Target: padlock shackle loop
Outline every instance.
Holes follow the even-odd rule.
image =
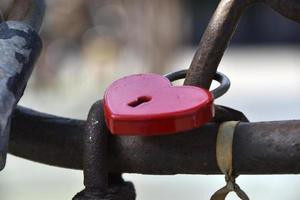
[[[211,91],[212,95],[213,95],[214,99],[216,99],[224,95],[229,89],[231,84],[229,79],[225,74],[218,72],[217,71],[213,79],[220,83],[220,86]],[[164,76],[170,80],[172,82],[180,79],[184,79],[185,78],[188,71],[186,68],[185,70],[181,70],[174,72],[169,73],[165,75]]]
[[[10,21],[20,21],[32,27],[35,31],[39,32],[40,28],[42,24],[45,12],[45,1],[43,0],[13,0],[13,2],[11,3],[9,8],[5,14],[4,12],[4,20]]]

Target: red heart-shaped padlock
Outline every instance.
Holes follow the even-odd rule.
[[[154,74],[138,74],[125,77],[118,80],[108,87],[105,93],[104,100],[105,119],[108,127],[112,134],[127,135],[161,135],[175,133],[192,129],[198,127],[211,120],[214,115],[214,111],[213,98],[211,94],[208,90],[193,86],[172,86],[171,82],[166,78],[162,76]]]

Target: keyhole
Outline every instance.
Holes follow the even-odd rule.
[[[152,98],[148,96],[140,96],[142,97],[138,97],[137,100],[135,100],[127,104],[131,107],[136,107],[144,103],[149,102]]]

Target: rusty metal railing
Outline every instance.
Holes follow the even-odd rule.
[[[86,190],[75,197],[75,199],[87,199],[86,192],[93,196],[105,196],[108,191],[113,191],[113,195],[117,194],[125,199],[131,200],[135,198],[133,185],[122,180],[121,173],[162,174],[220,174],[216,159],[216,139],[219,126],[221,122],[233,120],[242,122],[236,127],[233,145],[233,168],[237,174],[300,174],[300,120],[250,123],[241,112],[222,106],[215,105],[216,115],[213,121],[202,127],[183,133],[168,136],[142,137],[135,136],[121,137],[110,135],[105,127],[103,116],[102,104],[99,100],[92,108],[87,122],[74,119],[69,119],[37,112],[26,108],[18,107],[14,109],[19,99],[30,75],[37,54],[34,55],[20,63],[29,68],[24,68],[23,73],[15,75],[22,81],[15,84],[15,93],[10,87],[7,91],[7,86],[0,85],[1,94],[6,95],[13,93],[15,98],[8,110],[14,111],[12,115],[0,117],[7,117],[7,125],[11,120],[9,146],[9,152],[14,155],[38,162],[61,167],[76,169],[84,169]],[[185,84],[209,88],[225,50],[235,30],[240,17],[249,6],[255,3],[264,3],[288,18],[300,22],[300,1],[293,0],[222,0],[211,20],[203,36],[186,77]],[[16,14],[4,13],[1,20],[13,19],[17,20],[24,19],[23,23],[30,23],[36,32],[42,23],[43,9],[27,18],[25,13],[33,13],[28,3],[39,2],[35,5],[43,7],[42,1],[27,0],[29,1],[15,1],[17,6],[11,9]],[[8,134],[2,134],[0,146],[6,142]],[[13,29],[13,26],[5,22],[2,27]],[[2,65],[3,70],[9,71],[9,66]],[[95,136],[90,130],[99,131],[99,134]],[[88,135],[96,137],[93,139],[86,139]],[[92,120],[98,120],[99,124],[91,123]],[[3,106],[0,111],[7,108]],[[124,189],[120,193],[120,187]]]
[[[217,174],[221,173],[217,166],[215,156],[215,148],[216,136],[219,125],[219,122],[213,122],[199,128],[182,134],[163,136],[149,137],[145,138],[136,136],[125,137],[113,136],[109,138],[110,142],[109,151],[109,172],[153,174]],[[14,155],[49,165],[75,169],[82,169],[83,149],[83,145],[82,140],[84,132],[85,121],[58,117],[51,115],[36,112],[22,107],[18,107],[13,116],[9,152]],[[240,174],[296,174],[300,173],[300,120],[292,120],[290,121],[258,122],[254,123],[242,122],[238,127],[235,134],[233,149],[234,169]],[[237,120],[244,116],[240,113],[231,112],[231,120]]]

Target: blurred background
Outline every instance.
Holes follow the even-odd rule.
[[[73,118],[85,119],[91,104],[102,97],[106,87],[115,80],[125,75],[145,72],[164,73],[188,67],[203,32],[219,1],[213,0],[185,0],[154,0],[150,1],[134,0],[47,0],[47,11],[41,34],[44,44],[43,51],[20,104],[41,111]],[[248,10],[242,19],[231,44],[218,69],[229,76],[232,82],[231,91],[215,102],[243,111],[251,121],[261,121],[299,119],[300,113],[300,81],[298,77],[300,73],[300,25],[284,18],[269,8],[261,5],[257,5]],[[9,155],[5,170],[0,173],[0,200],[33,200],[37,199],[52,200],[61,200],[70,199],[83,188],[81,171],[70,170],[47,166],[18,158]],[[218,189],[224,185],[224,176],[183,175],[169,176],[153,176],[124,174],[125,179],[134,181],[139,200],[157,200],[207,199]],[[252,199],[263,200],[267,199],[278,200],[299,200],[300,176],[291,175],[273,176],[240,176],[238,182]],[[232,195],[227,199],[239,199]]]

